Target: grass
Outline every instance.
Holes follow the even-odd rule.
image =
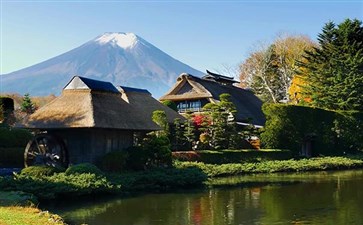
[[[62,225],[65,224],[62,219],[59,215],[52,214],[46,211],[42,211],[36,208],[32,207],[12,206],[8,207],[0,207],[0,225],[53,225],[58,224]]]

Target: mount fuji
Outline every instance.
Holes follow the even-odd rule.
[[[138,36],[132,33],[105,33],[92,40],[70,51],[35,65],[10,73],[1,76],[2,82],[2,92],[14,92],[22,94],[29,93],[33,96],[42,96],[52,94],[58,95],[62,89],[73,76],[77,75],[100,80],[112,82],[112,84],[147,89],[152,93],[154,97],[159,97],[165,93],[175,82],[177,77],[184,72],[199,76],[203,73],[173,58],[145,40]]]

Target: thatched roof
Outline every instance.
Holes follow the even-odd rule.
[[[176,118],[180,118],[184,122],[185,118],[175,111],[159,102],[159,101],[152,97],[151,93],[144,89],[140,89],[121,86],[118,87],[118,88],[122,95],[122,98],[131,105],[135,107],[139,112],[144,114],[145,117],[147,117],[151,118],[154,111],[159,110],[165,111],[167,118],[169,123],[173,123]]]
[[[250,91],[245,89],[239,88],[232,85],[228,85],[222,84],[214,80],[200,78],[193,76],[189,74],[183,73],[177,79],[177,83],[170,89],[168,93],[161,97],[160,100],[167,100],[178,101],[200,99],[208,99],[209,102],[214,102],[219,101],[219,95],[226,93],[230,94],[232,102],[236,105],[237,111],[236,120],[240,122],[249,122],[250,119],[252,119],[251,123],[257,125],[264,125],[265,121],[264,115],[261,109],[262,101],[257,97]]]
[[[112,129],[135,130],[143,130],[148,131],[161,129],[158,125],[153,122],[151,118],[144,113],[140,113],[140,110],[123,100],[119,91],[111,83],[99,81],[81,77],[75,76],[65,87],[61,95],[43,107],[39,109],[34,113],[24,122],[24,126],[28,128],[47,129],[76,128],[101,128]]]

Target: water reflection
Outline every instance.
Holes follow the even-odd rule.
[[[59,205],[52,210],[63,216],[67,221],[77,224],[86,223],[91,225],[96,224],[109,225],[113,224],[124,225],[196,225],[277,224],[359,224],[363,219],[363,191],[363,170],[355,171],[300,174],[265,175],[234,178],[239,179],[260,181],[268,179],[276,184],[260,187],[223,189],[219,188],[204,191],[184,193],[164,194],[153,194],[130,198],[104,200],[63,205]],[[291,185],[281,185],[281,182],[291,181]]]

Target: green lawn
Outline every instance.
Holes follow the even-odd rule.
[[[0,207],[0,225],[46,225],[65,224],[61,218],[57,215],[51,214],[45,211],[42,211],[36,208],[32,207],[9,206],[11,207]]]

